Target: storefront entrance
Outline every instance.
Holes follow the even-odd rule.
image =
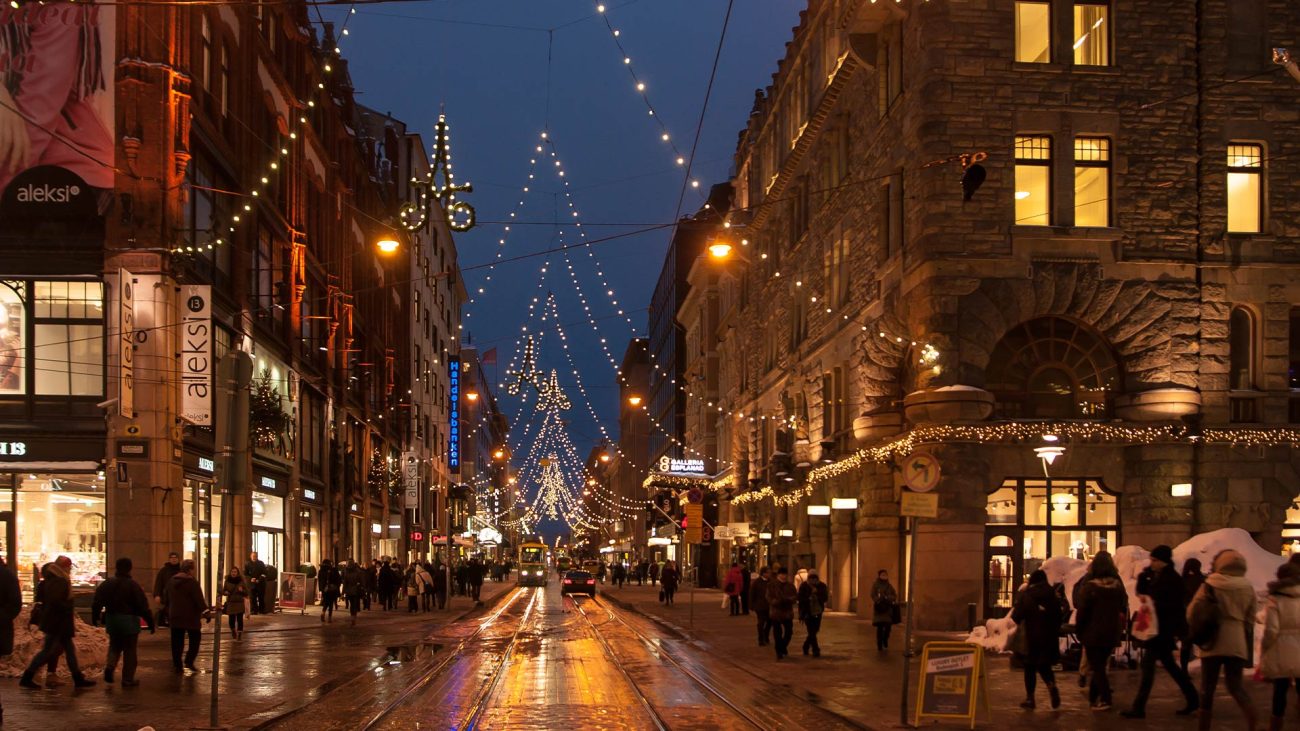
[[[1101,550],[1113,551],[1119,544],[1119,506],[1117,497],[1097,479],[1016,478],[1004,481],[1001,487],[988,495],[985,546],[986,580],[984,618],[1002,617],[1009,613],[1017,591],[1048,558],[1064,556],[1086,561]]]

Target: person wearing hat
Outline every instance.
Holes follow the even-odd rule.
[[[1166,545],[1160,545],[1151,550],[1149,566],[1138,576],[1137,593],[1150,598],[1156,618],[1156,635],[1146,640],[1141,662],[1141,679],[1139,689],[1131,707],[1120,714],[1128,718],[1144,718],[1146,704],[1154,683],[1157,662],[1161,664],[1175,681],[1185,698],[1185,706],[1177,711],[1178,715],[1190,715],[1199,708],[1199,696],[1188,675],[1174,658],[1174,650],[1178,639],[1187,637],[1186,604],[1182,579],[1175,568],[1172,549]]]
[[[86,678],[81,672],[73,639],[75,634],[74,603],[70,575],[73,564],[69,557],[62,555],[42,569],[43,579],[37,589],[35,600],[43,607],[39,620],[39,628],[45,635],[44,643],[40,651],[35,655],[22,675],[19,686],[29,689],[41,689],[33,680],[35,671],[60,652],[64,654],[76,688],[92,687],[96,683]]]
[[[1199,617],[1204,610],[1203,603],[1214,603],[1218,630],[1212,639],[1197,648],[1202,661],[1201,690],[1201,713],[1198,720],[1198,729],[1209,731],[1213,722],[1213,699],[1221,672],[1228,690],[1246,718],[1248,728],[1255,729],[1258,724],[1256,711],[1243,684],[1243,673],[1253,658],[1253,633],[1257,611],[1256,590],[1247,577],[1247,565],[1245,557],[1235,550],[1227,549],[1217,553],[1212,563],[1212,572],[1187,609],[1188,617]]]
[[[783,566],[777,568],[776,580],[767,587],[767,598],[769,606],[769,616],[774,636],[774,646],[777,660],[781,660],[788,655],[788,649],[793,633],[794,606],[797,599],[797,591],[790,581],[787,569]]]

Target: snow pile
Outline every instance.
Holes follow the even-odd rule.
[[[25,609],[14,621],[14,653],[0,659],[0,677],[20,677],[28,665],[44,644],[44,634],[35,627],[27,623],[29,612]],[[76,633],[74,639],[77,658],[83,674],[89,677],[102,672],[108,649],[107,633],[101,628],[92,626],[82,620],[78,614],[75,618]],[[56,677],[65,678],[71,677],[65,660],[60,656]],[[38,679],[44,674],[39,670],[37,674]]]
[[[1194,536],[1174,549],[1175,568],[1180,571],[1186,560],[1195,557],[1201,561],[1203,573],[1209,574],[1215,556],[1222,550],[1232,549],[1242,554],[1247,562],[1247,576],[1261,598],[1267,594],[1267,584],[1276,578],[1276,569],[1287,560],[1260,547],[1244,529],[1226,528]],[[1122,546],[1113,553],[1117,569],[1128,593],[1131,609],[1138,605],[1136,590],[1138,576],[1149,563],[1149,551],[1139,546]],[[1008,617],[987,620],[984,624],[973,628],[965,641],[982,645],[986,651],[1004,653],[1015,630],[1015,623]],[[1073,599],[1074,587],[1086,571],[1086,562],[1068,557],[1052,557],[1041,564],[1051,584],[1064,583],[1066,596]],[[1262,628],[1256,628],[1256,642],[1262,638]]]

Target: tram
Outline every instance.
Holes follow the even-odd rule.
[[[524,542],[518,547],[519,569],[517,582],[518,586],[546,586],[548,582],[550,548],[544,543],[540,542]]]

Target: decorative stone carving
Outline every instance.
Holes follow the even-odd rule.
[[[987,419],[994,411],[994,396],[983,389],[962,385],[956,385],[912,392],[905,397],[904,402],[905,414],[908,421],[915,424],[926,423],[948,423],[956,421],[979,421]]]
[[[1192,389],[1179,387],[1153,389],[1133,394],[1115,396],[1116,415],[1122,419],[1132,421],[1164,421],[1177,420],[1184,416],[1199,413],[1202,401],[1200,394]]]

